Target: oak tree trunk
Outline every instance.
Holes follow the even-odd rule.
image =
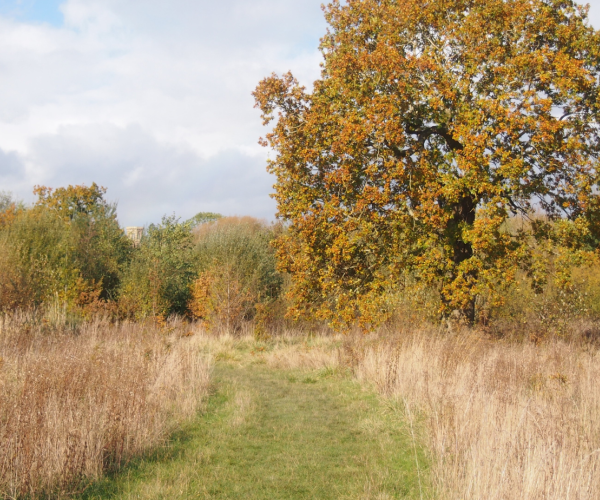
[[[455,267],[450,279],[453,281],[458,277],[457,267],[463,262],[473,257],[473,248],[471,243],[463,240],[462,234],[465,226],[472,227],[475,221],[477,201],[471,194],[467,194],[460,199],[460,201],[452,206],[453,216],[448,225],[448,231],[453,253],[452,257]],[[456,312],[471,326],[475,321],[475,297],[472,296],[464,306]],[[474,270],[466,276],[470,283],[475,283],[478,278]]]

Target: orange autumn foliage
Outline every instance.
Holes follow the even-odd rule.
[[[237,333],[241,328],[244,321],[251,312],[254,306],[252,291],[244,287],[240,278],[231,267],[218,268],[202,272],[192,285],[191,298],[188,306],[193,317],[202,321],[209,329],[222,331],[230,333]]]
[[[82,185],[78,185],[58,188],[54,189],[46,186],[35,186],[33,193],[38,196],[37,206],[48,208],[54,210],[61,216],[66,219],[71,219],[78,214],[91,215],[95,213],[99,207],[106,207],[107,205],[103,198],[107,188],[99,187],[95,182],[89,187]]]
[[[322,40],[323,70],[310,93],[289,74],[265,78],[255,90],[256,105],[262,110],[265,125],[275,120],[273,129],[261,143],[277,152],[267,169],[276,176],[275,194],[279,215],[290,227],[276,242],[280,268],[292,274],[291,315],[326,319],[339,328],[358,322],[368,328],[386,317],[385,291],[401,286],[405,270],[424,283],[438,286],[444,316],[458,310],[469,322],[474,322],[476,298],[483,295],[499,301],[502,287],[513,280],[518,264],[526,267],[536,238],[548,238],[553,227],[533,224],[514,232],[505,230],[510,215],[529,216],[536,210],[548,220],[560,220],[554,242],[562,245],[561,234],[567,234],[576,251],[597,248],[599,202],[597,197],[600,117],[600,34],[587,23],[587,11],[570,0],[354,0],[334,1],[324,9],[330,28]]]

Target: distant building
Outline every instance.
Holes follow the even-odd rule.
[[[140,242],[142,238],[143,232],[143,227],[132,226],[130,227],[126,227],[126,234],[129,239],[133,242],[135,246],[139,245]]]

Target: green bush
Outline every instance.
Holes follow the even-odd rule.
[[[210,326],[231,331],[239,330],[244,321],[254,319],[258,313],[261,321],[266,321],[271,311],[278,309],[273,305],[280,297],[284,278],[277,270],[274,252],[270,244],[278,229],[276,227],[250,217],[227,217],[198,227],[194,232],[196,256],[199,276],[194,285],[190,309],[195,316],[204,319]]]
[[[28,208],[12,203],[5,203],[0,231],[0,309],[5,310],[33,307],[52,301],[65,302],[70,308],[85,307],[116,298],[123,267],[127,264],[131,246],[117,223],[115,206],[103,201],[103,191],[94,187],[79,186],[62,188],[53,192],[47,187],[35,206]],[[62,211],[57,209],[54,202],[70,197],[74,201],[96,188],[99,192],[99,196],[83,210]]]
[[[74,266],[79,270],[82,278],[87,282],[101,284],[101,298],[107,300],[116,300],[123,272],[128,265],[133,249],[132,245],[116,221],[116,211],[114,206],[109,206],[101,213],[90,216],[81,215],[75,218],[70,222],[71,252],[71,258]]]
[[[541,286],[532,286],[532,278],[523,272],[519,273],[515,284],[506,290],[503,303],[495,307],[490,313],[490,318],[487,324],[491,333],[499,337],[540,340],[549,337],[574,338],[579,336],[581,325],[599,324],[600,320],[600,270],[596,265],[573,269],[571,280],[567,286],[560,286],[553,280],[549,280]]]
[[[55,297],[65,300],[72,298],[70,292],[74,288],[79,272],[70,258],[73,249],[69,226],[59,217],[50,211],[29,209],[19,213],[11,224],[2,231],[2,247],[9,255],[6,265],[12,268],[12,276],[18,276],[19,289],[13,292],[22,297],[18,301],[21,306],[36,306]]]
[[[155,317],[166,317],[172,314],[185,314],[191,293],[190,286],[196,274],[196,268],[193,250],[193,242],[190,222],[182,223],[174,216],[164,216],[161,223],[151,225],[145,230],[139,245],[133,252],[133,257],[127,269],[121,287],[120,308],[123,315],[137,319],[150,316]]]

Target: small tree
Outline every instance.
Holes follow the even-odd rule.
[[[208,326],[232,332],[239,330],[244,322],[256,317],[257,311],[265,311],[266,307],[278,300],[282,286],[282,276],[277,272],[274,253],[270,244],[276,233],[276,228],[252,217],[227,217],[212,223],[200,226],[195,231],[196,246],[195,253],[200,274],[193,287],[190,309],[193,315],[205,321]]]
[[[120,302],[125,314],[141,317],[148,316],[159,317],[175,313],[180,314],[186,313],[190,294],[190,286],[196,274],[192,250],[193,244],[190,223],[180,223],[174,215],[163,217],[161,224],[153,224],[149,226],[135,252],[123,281]]]
[[[38,196],[37,206],[43,207],[54,211],[67,220],[71,220],[78,216],[84,215],[93,216],[103,212],[110,211],[111,207],[103,198],[107,188],[99,187],[95,182],[89,187],[82,185],[63,187],[55,189],[43,186],[35,186],[34,190],[34,194]]]
[[[116,216],[116,205],[104,200],[105,189],[94,183],[89,187],[82,185],[71,186],[54,189],[42,186],[36,186],[33,193],[39,196],[33,211],[41,212],[45,211],[64,220],[70,236],[70,251],[68,257],[74,268],[78,269],[83,280],[100,288],[102,299],[115,299],[122,272],[130,256],[131,244],[119,226]]]
[[[265,78],[253,94],[266,124],[277,117],[274,129],[263,142],[278,153],[267,168],[275,175],[279,216],[290,223],[290,231],[277,242],[280,266],[294,276],[291,291],[295,313],[328,318],[340,327],[359,320],[366,325],[381,321],[385,289],[397,286],[404,270],[411,270],[421,281],[438,284],[445,314],[458,309],[471,323],[475,318],[475,298],[483,292],[495,292],[514,275],[515,265],[528,257],[527,244],[539,233],[533,225],[511,233],[503,226],[512,213],[527,217],[537,210],[549,219],[565,221],[577,247],[597,229],[598,197],[593,189],[598,182],[600,95],[600,34],[587,24],[587,10],[568,0],[352,0],[342,3],[336,0],[324,10],[330,27],[321,44],[324,60],[322,75],[309,93],[290,74]]]

